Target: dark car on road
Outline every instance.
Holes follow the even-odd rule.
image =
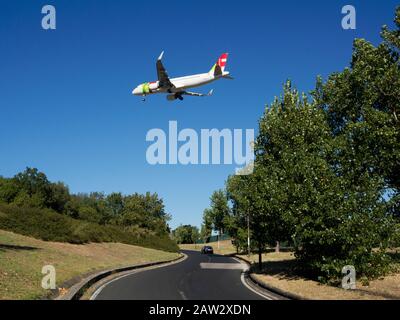
[[[213,248],[210,246],[205,246],[201,249],[201,253],[204,254],[213,254]]]

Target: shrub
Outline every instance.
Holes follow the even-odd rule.
[[[49,209],[29,208],[0,204],[0,229],[6,230],[32,237],[46,241],[65,242],[76,244],[82,244],[92,242],[96,243],[105,242],[117,242],[173,252],[179,251],[176,243],[169,238],[168,234],[162,235],[158,235],[149,233],[137,232],[121,227],[108,225],[104,226],[99,224],[75,219],[57,213]]]

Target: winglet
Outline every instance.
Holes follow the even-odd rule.
[[[162,60],[164,53],[164,51],[162,51],[158,59],[159,61]]]
[[[207,96],[211,96],[213,93],[214,89],[211,89],[209,93],[208,92]]]

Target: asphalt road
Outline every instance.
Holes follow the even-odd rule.
[[[216,255],[203,255],[197,252],[189,251],[183,251],[188,257],[185,261],[169,266],[139,272],[128,275],[109,282],[98,290],[96,292],[92,298],[99,300],[214,300],[259,300],[264,298],[254,292],[242,283],[241,276],[242,273],[241,264],[233,258]]]

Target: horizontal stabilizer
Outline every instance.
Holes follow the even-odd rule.
[[[187,95],[200,97],[211,96],[213,93],[213,88],[209,93],[205,94],[193,92],[185,91],[183,91],[176,94],[180,95],[178,94],[183,95]]]

